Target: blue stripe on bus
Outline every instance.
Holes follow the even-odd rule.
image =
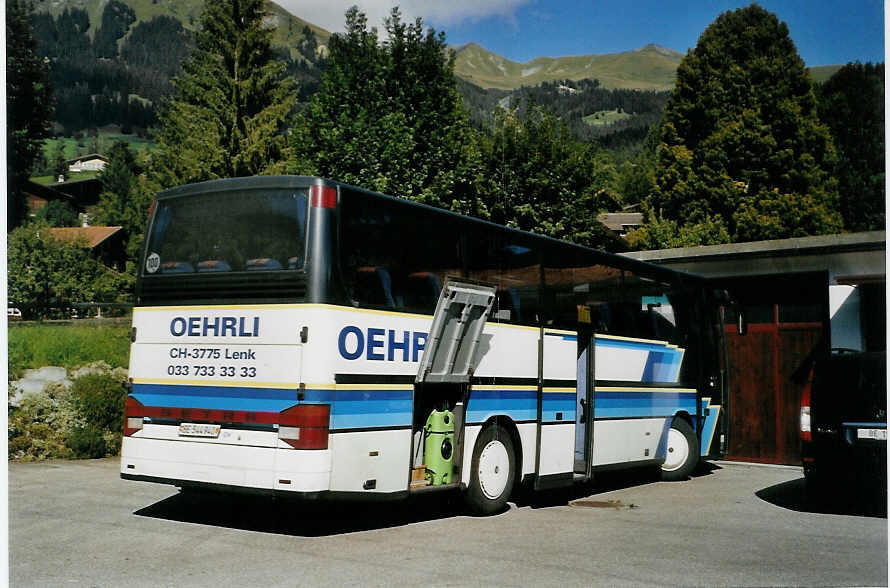
[[[146,406],[267,412],[280,412],[297,404],[297,390],[290,389],[134,384],[132,396]],[[308,388],[303,403],[331,403],[331,429],[406,427],[412,425],[412,389],[319,390]],[[696,396],[694,392],[658,393],[638,391],[595,391],[594,419],[668,417],[683,409],[693,416],[696,412]],[[472,390],[467,408],[467,422],[485,422],[490,416],[505,415],[516,421],[528,421],[537,419],[537,390]],[[576,395],[572,393],[545,393],[542,398],[542,421],[547,422],[576,420]],[[562,413],[562,419],[556,419],[558,411]]]
[[[292,389],[223,387],[217,386],[188,386],[149,384],[134,384],[131,396],[146,406],[155,406],[175,408],[186,408],[220,410],[233,410],[263,412],[279,412],[297,404],[297,390]],[[324,400],[320,398],[314,398],[310,401],[319,402]]]
[[[667,417],[684,410],[693,416],[696,411],[696,395],[693,391],[675,394],[660,392],[656,393],[644,391],[595,392],[594,419],[625,418]],[[576,421],[576,395],[572,393],[544,393],[542,403],[542,422],[569,421]],[[562,413],[561,418],[557,418],[558,411]]]
[[[258,412],[280,412],[297,404],[297,389],[223,387],[215,386],[190,386],[143,384],[134,384],[132,396],[144,405],[180,408],[253,411]],[[410,426],[412,417],[412,390],[322,390],[306,388],[303,403],[331,403],[331,429]]]
[[[676,350],[664,349],[659,350],[649,350],[647,360],[642,377],[642,382],[674,382],[677,378],[682,360],[682,354]]]
[[[471,423],[485,422],[490,416],[501,415],[508,416],[515,421],[522,421],[537,420],[537,390],[533,389],[527,390],[492,390],[488,389],[482,390],[472,389],[467,406],[466,422]]]
[[[577,341],[577,335],[564,334],[562,333],[545,332],[545,336],[557,337],[562,339],[564,341]]]
[[[412,423],[412,389],[388,390],[347,390],[339,389],[334,392],[334,398],[331,410],[331,429],[398,427],[410,427]]]
[[[696,414],[696,392],[667,393],[663,392],[629,391],[596,391],[594,401],[594,418],[598,419],[607,418],[631,418],[664,417],[672,416],[679,411],[685,411],[692,415]]]
[[[576,413],[576,395],[574,392],[568,393],[554,393],[544,393],[542,399],[542,422],[552,422],[561,421],[574,422]],[[557,413],[562,413],[561,418],[557,418]]]

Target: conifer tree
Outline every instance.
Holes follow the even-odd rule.
[[[819,122],[811,80],[783,22],[756,4],[723,14],[703,32],[695,49],[689,52],[678,67],[676,85],[667,106],[658,153],[655,190],[649,203],[649,220],[656,228],[645,238],[636,237],[644,246],[655,247],[792,237],[837,232],[842,224],[836,208],[837,182],[832,176],[836,155],[828,129]]]
[[[839,155],[837,171],[840,196],[840,210],[847,230],[883,230],[885,225],[885,175],[884,64],[848,63],[817,89],[819,117],[829,128]]]
[[[110,147],[106,168],[98,175],[102,186],[100,199],[95,211],[95,221],[100,224],[122,226],[127,234],[126,250],[129,262],[127,268],[131,273],[141,251],[144,231],[154,190],[148,184],[142,173],[142,165],[137,156],[124,141],[117,141]]]
[[[48,78],[48,66],[38,55],[30,21],[31,5],[25,0],[7,0],[5,5],[6,15],[6,30],[7,152],[6,170],[8,183],[7,230],[11,232],[25,217],[25,201],[21,190],[41,152],[43,143],[50,133],[50,118],[52,114],[52,93]]]
[[[271,31],[265,26],[262,0],[207,0],[196,36],[194,51],[183,65],[183,73],[175,79],[176,97],[166,104],[160,116],[161,124],[154,170],[161,185],[169,186],[219,178],[246,176],[280,172],[290,152],[284,133],[289,126],[296,102],[293,82],[285,76],[285,64],[275,59],[270,43]]]

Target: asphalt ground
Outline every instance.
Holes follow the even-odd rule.
[[[887,586],[888,576],[887,512],[854,497],[842,500],[824,499],[815,504],[807,495],[800,468],[711,463],[687,482],[656,482],[652,471],[601,475],[594,486],[547,493],[523,493],[504,513],[482,519],[465,514],[457,496],[428,496],[390,503],[338,503],[275,501],[271,499],[180,493],[174,487],[119,480],[117,459],[9,464],[9,565],[11,586],[165,586],[184,587],[382,585],[489,586]]]

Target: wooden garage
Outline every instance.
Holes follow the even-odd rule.
[[[837,348],[874,351],[886,349],[885,231],[630,253],[634,257],[714,279],[715,287],[727,288],[735,304],[726,309],[726,341],[730,367],[728,459],[781,464],[800,464],[799,416],[800,398],[810,382],[813,361]]]

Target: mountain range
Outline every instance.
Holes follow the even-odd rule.
[[[683,57],[681,52],[651,44],[639,49],[610,54],[551,57],[541,57],[522,63],[513,61],[485,49],[477,43],[470,43],[454,48],[456,53],[455,75],[480,87],[507,90],[536,85],[542,82],[566,79],[577,80],[588,78],[598,79],[603,88],[654,90],[670,90],[673,86],[676,69]],[[300,39],[303,28],[308,25],[321,45],[325,45],[330,37],[330,32],[311,23],[311,15],[296,16],[273,2],[267,2],[268,24],[275,27],[272,43],[290,51],[292,57],[296,58],[295,44]],[[134,25],[160,15],[171,16],[181,21],[185,29],[193,29],[200,15],[203,5],[202,0],[122,0],[134,10],[136,18]],[[101,23],[102,12],[107,0],[38,0],[34,10],[52,13],[55,17],[66,9],[80,8],[89,14],[92,31],[96,31]],[[841,66],[824,66],[811,69],[816,81],[824,81]]]
[[[460,77],[483,88],[514,89],[524,85],[531,86],[547,81],[566,80],[597,79],[604,88],[655,90],[670,90],[673,86],[676,70],[683,57],[681,53],[666,48],[651,44],[637,50],[611,54],[556,57],[540,57],[524,63],[515,62],[486,50],[474,42],[456,48],[455,74]]]

